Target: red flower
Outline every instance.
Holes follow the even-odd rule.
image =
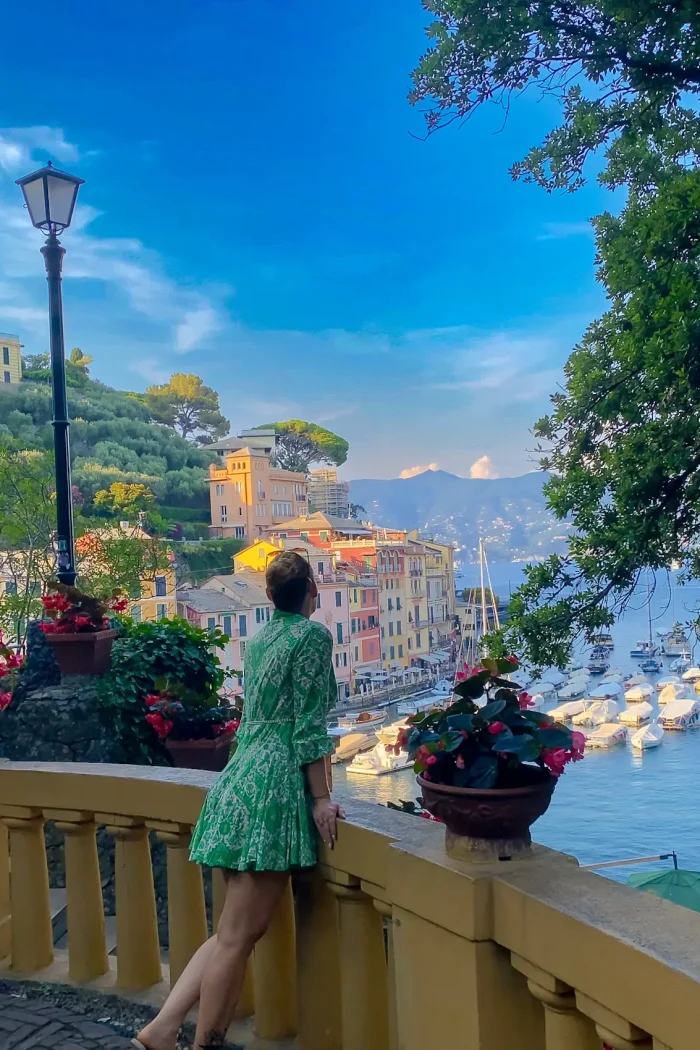
[[[159,712],[153,712],[146,715],[146,720],[155,730],[159,739],[164,739],[169,734],[173,727],[173,722],[164,718]]]
[[[518,659],[515,655],[511,655],[506,658],[510,663],[514,664],[518,664]]]
[[[80,614],[75,616],[73,622],[76,628],[83,628],[91,626],[91,622],[90,617],[84,614]]]
[[[518,700],[520,709],[524,710],[534,705],[534,701],[530,695],[525,690],[519,694]]]
[[[160,702],[161,698],[160,694],[150,694],[145,697],[145,705],[148,707],[152,707]]]
[[[434,754],[429,754],[425,760],[425,764],[430,766],[437,762],[437,756]]]
[[[112,609],[119,614],[127,610],[128,604],[128,599],[125,597],[121,597],[113,600],[111,604]]]
[[[565,767],[572,758],[571,752],[567,752],[564,748],[554,748],[544,749],[541,756],[545,764],[552,774],[559,776],[564,773]]]
[[[489,725],[488,732],[493,735],[497,735],[503,731],[505,728],[504,722],[496,721]]]
[[[4,711],[8,707],[10,703],[12,698],[12,694],[8,692],[0,693],[0,711]]]
[[[56,633],[59,629],[58,624],[52,620],[47,622],[41,622],[39,625],[41,631],[46,634],[51,633]]]

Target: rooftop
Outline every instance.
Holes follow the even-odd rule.
[[[208,589],[219,589],[226,588],[234,594],[238,600],[248,605],[269,605],[270,601],[262,588],[256,582],[252,582],[250,578],[252,574],[242,573],[234,574],[218,574],[205,581],[202,587]]]
[[[190,606],[198,612],[224,612],[237,611],[241,606],[239,602],[224,593],[213,589],[191,588],[184,588],[177,591],[177,601]]]
[[[287,520],[276,525],[268,528],[267,532],[276,532],[282,529],[295,529],[304,530],[313,528],[330,530],[358,535],[372,536],[371,530],[353,519],[343,518],[317,511],[310,514]]]

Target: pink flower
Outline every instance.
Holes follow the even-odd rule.
[[[577,761],[583,758],[586,745],[586,738],[584,734],[580,732],[573,732],[572,737],[572,760]]]
[[[465,762],[463,756],[457,754],[455,762],[457,769],[465,769]]]
[[[437,761],[437,756],[433,754],[429,754],[425,760],[425,764],[429,766],[434,765]]]
[[[534,701],[530,695],[525,690],[519,694],[518,700],[520,709],[524,710],[534,705]]]
[[[12,694],[8,692],[0,693],[0,711],[4,711],[8,707],[10,703],[12,698]]]
[[[426,770],[424,770],[421,775],[425,780],[430,780],[431,778],[429,772]]]
[[[564,773],[565,767],[572,757],[570,752],[568,752],[563,748],[557,748],[544,749],[542,752],[542,758],[544,763],[553,775],[558,776]]]
[[[488,732],[492,735],[497,735],[502,732],[505,728],[504,722],[497,721],[490,724],[488,728]]]

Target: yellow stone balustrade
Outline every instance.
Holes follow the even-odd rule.
[[[232,1034],[248,1046],[297,1046],[302,1050],[423,1050],[448,1046],[461,1050],[600,1050],[604,1042],[616,1050],[698,1050],[700,1040],[700,915],[581,870],[573,859],[536,845],[529,855],[510,862],[460,861],[446,856],[441,826],[376,806],[352,804],[334,852],[324,850],[318,870],[299,876],[255,953],[238,1013],[242,1018]],[[175,977],[207,933],[201,871],[187,859],[188,839],[213,775],[205,772],[104,765],[6,763],[0,766],[0,959],[0,976],[85,984],[158,1003],[168,991],[169,969],[160,962],[148,836],[158,835],[167,845],[170,963]],[[68,951],[53,950],[43,826],[49,819],[65,832],[68,915]],[[107,827],[116,845],[117,957],[106,958],[103,911],[95,841],[96,827]],[[215,920],[221,903],[222,879],[213,878]]]

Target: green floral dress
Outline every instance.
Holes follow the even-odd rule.
[[[256,637],[249,642],[246,652],[244,712],[238,734],[238,745],[234,755],[209,791],[192,839],[191,859],[197,863],[241,871],[279,871],[312,866],[316,861],[316,840],[302,767],[332,752],[334,746],[327,732],[326,716],[338,697],[332,665],[333,638],[327,628],[300,615],[278,611]]]

